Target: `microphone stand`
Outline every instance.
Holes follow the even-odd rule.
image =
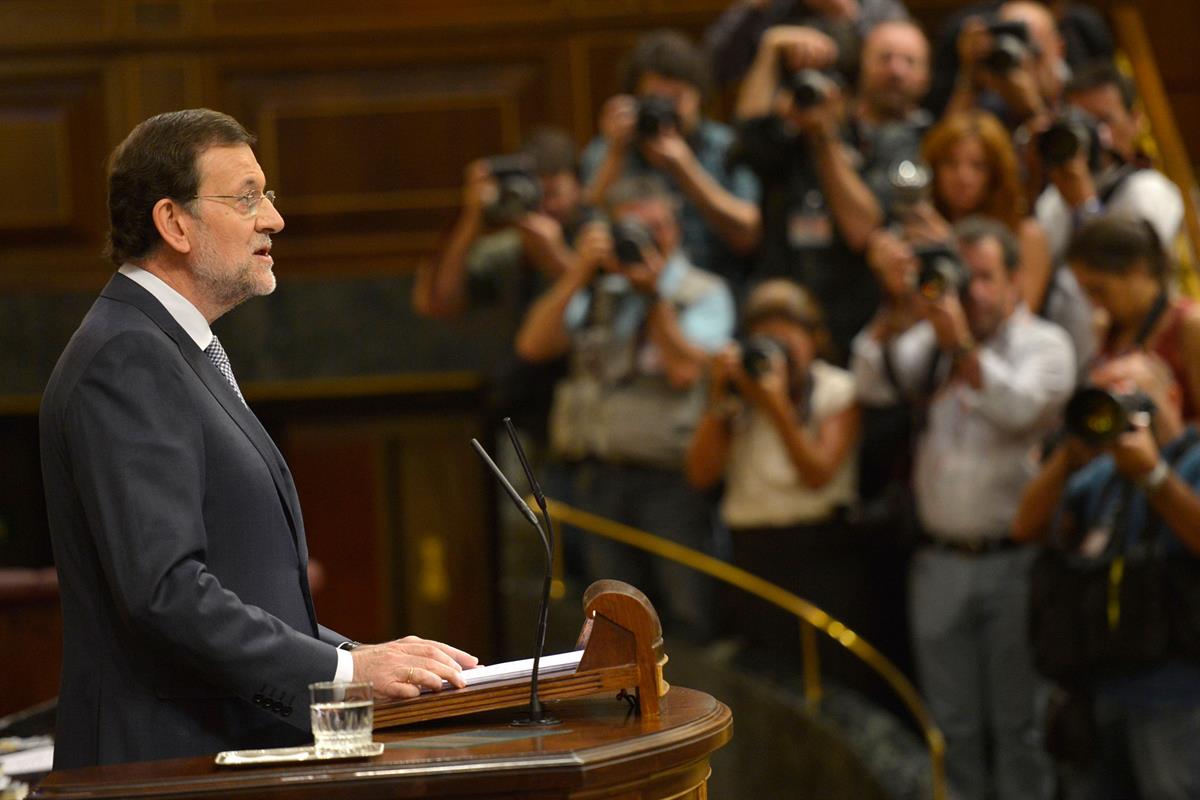
[[[552,549],[550,540],[535,515],[479,442],[473,438],[470,443],[493,473],[513,502],[525,517],[537,530],[544,545],[545,559],[545,576],[543,584],[543,597],[535,639],[535,653],[531,679],[530,705],[528,717],[514,720],[513,725],[555,725],[560,723],[559,719],[544,713],[538,694],[538,678],[540,659],[544,642],[548,611],[547,607],[552,568]],[[519,450],[523,464],[524,464],[524,452]]]

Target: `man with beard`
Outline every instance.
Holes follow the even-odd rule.
[[[461,669],[476,659],[448,645],[412,638],[363,647],[317,623],[307,580],[307,549],[296,488],[280,453],[243,399],[225,351],[208,326],[244,300],[275,290],[270,237],[285,227],[251,147],[255,140],[233,118],[204,108],[163,114],[142,122],[114,152],[109,163],[110,257],[119,268],[65,349],[45,390],[40,415],[42,462],[53,548],[61,586],[64,656],[57,719],[55,765],[58,769],[303,743],[309,740],[308,683],[335,679],[369,681],[379,697],[413,697],[423,688],[440,690],[443,680],[462,687]]]
[[[963,263],[956,278],[953,261],[938,262],[944,290],[939,294],[931,282],[919,291],[924,320],[893,339],[883,326],[870,326],[855,338],[853,364],[861,403],[884,406],[905,397],[921,408],[912,482],[924,542],[914,557],[909,578],[909,604],[914,653],[923,693],[946,740],[947,774],[953,796],[966,800],[1047,798],[1050,771],[1035,728],[1035,677],[1026,628],[1032,548],[1017,546],[1009,533],[1022,491],[1037,469],[1036,455],[1075,383],[1075,369],[1071,343],[1064,330],[1035,316],[1021,304],[1017,280],[1019,250],[1013,235],[1001,222],[970,217],[954,228]]]
[[[778,26],[767,31],[740,94],[737,111],[742,120],[737,151],[758,174],[763,185],[763,253],[751,279],[786,276],[810,288],[826,312],[838,357],[844,359],[850,340],[873,314],[880,296],[862,255],[869,237],[884,223],[892,208],[891,172],[903,161],[916,159],[929,116],[918,107],[929,83],[928,44],[919,27],[905,20],[879,23],[868,34],[862,51],[857,96],[849,103],[830,80],[814,103],[797,101],[797,91],[780,79],[788,73],[821,81],[815,72],[831,68],[837,47],[824,33],[803,26]]]

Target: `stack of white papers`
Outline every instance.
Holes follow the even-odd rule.
[[[467,686],[485,685],[512,679],[523,678],[528,679],[532,678],[533,658],[500,663],[464,670],[462,674]],[[576,670],[583,654],[582,649],[553,655],[543,655],[539,663],[539,677],[572,673]],[[453,688],[447,681],[443,681],[443,689]]]

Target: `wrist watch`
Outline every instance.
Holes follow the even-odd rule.
[[[1145,493],[1149,494],[1155,492],[1165,483],[1169,476],[1170,472],[1170,468],[1167,462],[1160,458],[1151,470],[1143,476],[1137,480],[1137,484]]]
[[[342,642],[336,646],[337,649],[342,650],[351,651],[362,645],[358,642],[353,640],[348,640]]]

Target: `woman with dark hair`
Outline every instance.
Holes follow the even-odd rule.
[[[1170,268],[1169,257],[1152,224],[1140,218],[1111,214],[1090,219],[1076,233],[1067,252],[1067,261],[1079,283],[1093,304],[1102,311],[1099,352],[1092,366],[1094,381],[1106,385],[1109,371],[1119,369],[1120,357],[1138,351],[1154,353],[1167,364],[1183,392],[1182,412],[1185,419],[1196,420],[1200,411],[1200,304],[1189,298],[1171,296],[1169,286]]]
[[[948,241],[952,224],[971,216],[984,215],[1004,223],[1017,237],[1020,249],[1022,295],[1031,310],[1039,312],[1051,273],[1051,259],[1045,231],[1027,211],[1021,186],[1017,159],[1008,131],[991,113],[976,110],[948,115],[927,133],[922,145],[922,156],[932,170],[932,206],[919,206],[908,229],[910,239],[917,241]]]

